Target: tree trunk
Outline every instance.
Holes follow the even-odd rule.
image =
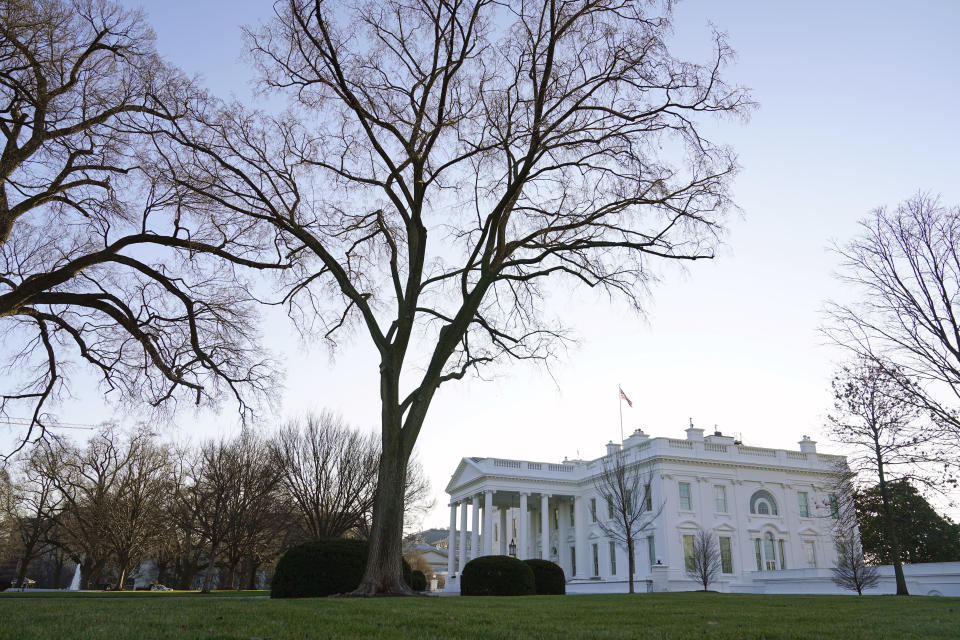
[[[382,414],[382,448],[374,506],[367,564],[364,575],[358,587],[349,595],[358,596],[385,595],[416,595],[402,579],[402,541],[404,488],[408,456],[403,447],[400,429],[400,413],[395,393],[396,385],[381,381],[383,407]]]
[[[884,514],[884,518],[890,545],[896,583],[896,595],[909,595],[902,566],[898,537],[886,482],[881,473],[880,481],[879,483],[880,487],[881,501]]]
[[[28,547],[24,552],[21,558],[19,569],[17,573],[17,577],[14,585],[20,588],[23,588],[30,562],[33,558],[32,547]]]
[[[628,536],[627,541],[628,562],[629,580],[629,593],[634,595],[635,591],[634,581],[635,567],[634,542],[632,537]]]
[[[249,570],[247,576],[247,584],[246,588],[249,590],[253,590],[257,588],[256,584],[256,580],[257,574],[259,567],[259,563],[251,560],[249,564]]]

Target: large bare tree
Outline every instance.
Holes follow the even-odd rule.
[[[636,570],[636,544],[640,534],[650,526],[662,512],[663,503],[653,504],[651,474],[642,470],[637,462],[629,463],[626,452],[621,450],[602,459],[603,471],[594,481],[595,487],[602,500],[607,504],[609,518],[597,521],[604,534],[616,542],[627,551],[629,570],[629,593],[635,593],[634,581]]]
[[[247,268],[279,268],[282,263],[268,236],[252,236],[250,230],[212,219],[196,207],[185,207],[178,195],[152,177],[156,174],[155,138],[159,130],[204,107],[206,98],[191,80],[159,59],[141,14],[105,0],[14,0],[0,3],[0,329],[5,341],[0,356],[3,380],[0,390],[0,417],[25,419],[24,443],[49,421],[51,405],[68,389],[72,360],[79,360],[100,378],[103,388],[160,407],[171,407],[169,400],[184,396],[197,403],[218,400],[222,390],[230,390],[247,410],[245,398],[271,384],[271,370],[254,344],[253,308],[238,271]]]
[[[954,453],[944,442],[940,430],[928,428],[926,421],[921,421],[922,409],[915,402],[915,384],[891,363],[878,363],[868,356],[841,368],[833,380],[834,410],[827,416],[827,430],[832,439],[851,448],[847,461],[849,468],[870,484],[876,482],[881,498],[883,518],[890,544],[898,595],[907,595],[907,588],[903,574],[894,516],[890,482],[908,478],[934,487],[942,477],[941,473],[930,474],[929,469],[934,464],[940,472],[940,463]],[[834,507],[834,515],[840,513]]]
[[[733,152],[705,137],[701,121],[708,116],[744,117],[752,105],[747,91],[724,83],[722,71],[733,55],[722,34],[715,35],[715,56],[705,65],[679,60],[669,53],[670,3],[624,0],[549,0],[542,2],[475,0],[389,0],[331,5],[320,0],[285,0],[275,4],[276,19],[247,35],[264,92],[290,97],[289,112],[275,117],[257,116],[234,104],[191,123],[173,123],[167,177],[185,198],[219,210],[219,219],[257,221],[281,232],[284,250],[298,265],[284,299],[293,316],[334,343],[343,329],[360,326],[378,353],[382,449],[366,573],[355,594],[408,593],[400,569],[404,481],[407,464],[435,394],[442,385],[507,359],[548,359],[566,332],[545,310],[549,288],[584,285],[621,297],[638,309],[658,263],[710,258],[730,203],[728,185],[737,165]]]
[[[847,470],[839,469],[837,474],[834,488],[835,504],[834,509],[833,536],[838,556],[837,565],[832,568],[832,581],[842,588],[855,591],[862,596],[864,590],[876,586],[879,581],[879,573],[876,567],[868,565],[864,553],[858,522],[855,478],[855,474]]]
[[[701,584],[703,591],[707,591],[710,583],[714,581],[722,569],[720,549],[715,536],[711,531],[700,528],[696,533],[693,540],[692,554],[685,559],[685,570],[687,575]]]
[[[902,203],[892,210],[880,208],[862,222],[860,236],[838,249],[842,262],[839,278],[855,290],[856,299],[848,304],[832,303],[828,304],[829,323],[824,330],[832,339],[881,366],[892,362],[903,375],[892,378],[917,381],[903,387],[914,404],[933,416],[927,428],[941,431],[950,448],[941,459],[948,470],[960,465],[960,303],[960,207],[943,205],[936,197],[920,194]]]
[[[41,450],[34,448],[20,460],[17,469],[16,481],[13,485],[13,500],[5,505],[0,503],[0,509],[4,509],[13,526],[14,539],[19,550],[19,568],[14,584],[23,587],[31,562],[49,549],[49,543],[60,516],[63,498],[57,487],[55,476],[51,474]]]

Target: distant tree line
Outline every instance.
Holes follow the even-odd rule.
[[[0,573],[7,567],[13,575],[5,576],[18,586],[37,572],[47,577],[45,586],[63,587],[70,581],[63,567],[68,562],[81,564],[81,588],[122,587],[144,560],[152,561],[157,581],[175,588],[230,589],[253,588],[288,546],[309,537],[365,537],[369,532],[379,453],[377,440],[353,430],[338,417],[326,412],[292,421],[270,435],[248,429],[235,436],[208,440],[194,446],[169,443],[144,426],[128,431],[113,425],[104,426],[84,444],[51,436],[23,450],[8,472],[0,473]],[[412,522],[429,507],[430,486],[417,464],[409,471],[406,489],[408,521]]]

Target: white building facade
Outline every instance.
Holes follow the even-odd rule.
[[[746,446],[718,433],[708,435],[691,425],[685,439],[651,438],[638,430],[620,444],[607,444],[608,456],[622,452],[628,465],[650,482],[651,499],[645,507],[656,515],[635,541],[636,590],[671,591],[701,588],[685,572],[697,530],[703,529],[714,534],[720,551],[722,570],[710,589],[729,592],[768,592],[774,576],[802,575],[816,583],[829,582],[830,570],[838,562],[830,508],[835,469],[846,463],[842,457],[817,453],[816,443],[805,436],[795,451]],[[599,522],[613,515],[595,484],[605,459],[552,463],[490,458],[463,458],[445,490],[450,496],[450,524],[447,590],[459,591],[458,573],[473,556],[509,553],[513,542],[518,558],[545,558],[560,564],[568,576],[568,591],[626,591],[629,567],[626,549],[604,534]]]

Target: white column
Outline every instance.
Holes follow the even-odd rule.
[[[528,537],[529,539],[529,525],[528,523],[529,517],[527,509],[528,507],[528,494],[520,492],[520,524],[518,533],[520,540],[517,542],[518,546],[518,558],[522,560],[529,558]]]
[[[570,506],[565,498],[559,501],[558,508],[558,562],[567,577],[571,577],[569,562],[569,548],[567,539],[568,535],[568,521],[569,515],[568,510]]]
[[[545,560],[550,560],[550,537],[549,533],[550,527],[549,494],[541,494],[541,558]]]
[[[499,510],[500,520],[500,527],[499,550],[500,555],[508,555],[508,536],[509,534],[507,528],[507,509],[501,507]]]
[[[492,555],[493,551],[492,547],[493,537],[492,533],[493,527],[493,491],[485,491],[484,496],[484,538],[483,543],[484,555]]]
[[[573,509],[574,507],[575,541],[577,573],[578,577],[588,576],[588,566],[591,561],[587,556],[585,510],[583,507],[583,498],[575,495]]]
[[[459,532],[460,536],[459,553],[459,564],[458,573],[463,571],[463,569],[467,561],[466,553],[467,543],[467,510],[468,506],[466,500],[460,503],[461,510],[460,517],[460,528]]]
[[[448,578],[452,578],[455,572],[456,566],[456,528],[457,520],[456,516],[457,504],[452,502],[450,504],[450,522],[448,536]]]
[[[471,544],[471,551],[470,555],[471,559],[477,558],[481,555],[479,538],[480,530],[479,512],[480,508],[480,499],[479,495],[474,495],[472,499]]]

